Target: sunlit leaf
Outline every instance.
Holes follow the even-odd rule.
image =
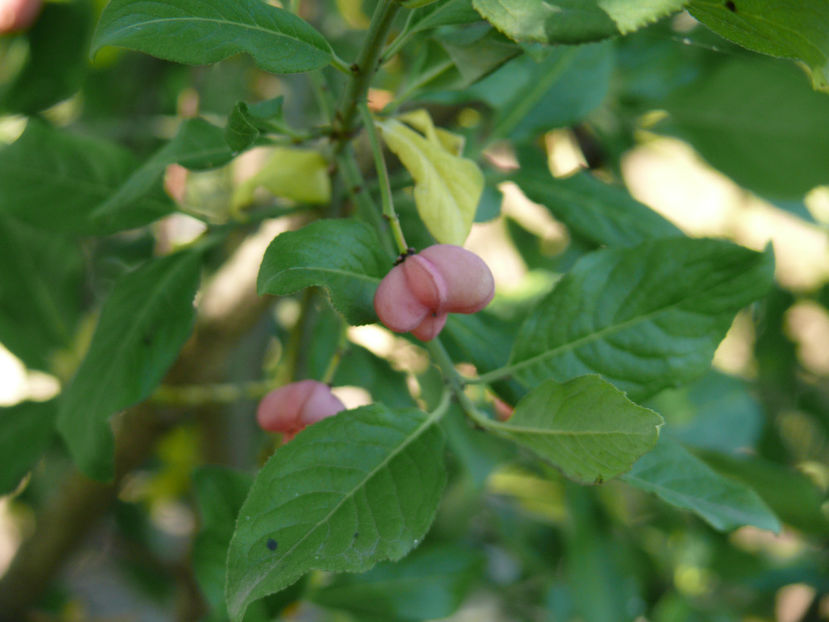
[[[328,164],[323,156],[317,150],[300,148],[274,147],[271,152],[270,156],[260,170],[252,177],[241,183],[236,189],[233,196],[234,209],[239,209],[251,203],[256,189],[262,187],[275,196],[309,204],[324,204],[329,202],[331,197],[331,188]]]

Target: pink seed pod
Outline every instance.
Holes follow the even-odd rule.
[[[0,0],[0,35],[14,32],[24,30],[31,26],[37,17],[42,7],[42,0]]]
[[[430,308],[419,300],[410,289],[404,268],[405,263],[396,266],[383,278],[374,296],[374,308],[381,322],[388,328],[396,332],[407,332],[414,329],[421,324],[430,312]]]
[[[414,336],[422,341],[429,341],[435,338],[443,328],[446,322],[448,314],[444,312],[434,312],[427,315],[421,324],[411,331]]]
[[[305,380],[284,385],[270,392],[260,401],[257,411],[257,420],[261,428],[267,431],[283,433],[283,442],[287,442],[306,427],[320,420],[333,415],[345,409],[343,403],[334,395],[326,384],[313,380]]]
[[[446,284],[447,298],[442,310],[457,313],[474,313],[486,307],[494,296],[494,280],[491,272],[486,264],[479,256],[459,246],[444,244],[430,246],[416,255],[431,263],[443,278]]]

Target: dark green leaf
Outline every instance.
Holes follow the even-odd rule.
[[[40,231],[0,213],[0,342],[30,368],[51,371],[51,356],[55,351],[70,346],[80,309],[83,262],[81,250],[77,244],[56,234]]]
[[[597,245],[608,246],[629,246],[653,238],[683,236],[682,232],[656,212],[632,198],[624,188],[610,185],[599,180],[588,173],[581,173],[565,179],[554,179],[547,170],[529,170],[523,167],[512,177],[528,198],[547,207],[554,216],[565,224],[574,234]]]
[[[411,30],[415,33],[446,25],[465,24],[480,20],[480,16],[472,6],[471,0],[445,0],[420,9],[416,10],[412,19]]]
[[[37,119],[30,119],[22,137],[0,151],[0,212],[6,212],[26,222],[48,230],[78,233],[106,233],[106,226],[92,220],[91,214],[95,208],[110,197],[128,178],[137,165],[131,153],[114,144],[61,131]],[[148,223],[170,212],[174,206],[157,183],[150,194],[123,206],[117,222],[119,228],[131,228]]]
[[[520,42],[563,43],[579,43],[593,41],[632,32],[660,18],[682,9],[688,0],[642,0],[635,2],[620,0],[607,1],[601,0],[473,0],[473,4],[480,14],[508,36]]]
[[[346,352],[343,357],[332,381],[333,386],[355,385],[367,389],[375,402],[380,402],[392,408],[403,408],[412,407],[416,405],[408,390],[405,373],[394,370],[388,361],[375,355],[370,351],[355,344],[348,344]]]
[[[193,300],[199,284],[201,257],[197,252],[183,252],[154,260],[119,279],[104,305],[89,350],[73,380],[61,397],[58,419],[58,428],[77,464],[88,476],[102,480],[110,479],[113,472],[113,440],[108,419],[119,411],[144,399],[154,390],[176,358],[192,329],[195,315]]]
[[[829,85],[829,4],[822,0],[799,0],[795,3],[785,3],[769,0],[739,0],[728,2],[717,0],[691,0],[688,9],[693,16],[709,28],[724,37],[749,49],[772,56],[803,60],[810,68],[815,89],[826,89]]]
[[[331,58],[331,49],[326,40],[306,22],[289,12],[258,0],[236,0],[230,3],[223,0],[112,0],[103,13],[94,36],[91,53],[95,53],[103,46],[112,45],[124,47],[176,62],[194,65],[212,64],[242,52],[250,54],[260,69],[276,73],[290,73],[308,71],[326,66]]]
[[[690,142],[709,163],[748,189],[772,198],[800,198],[814,186],[829,183],[829,107],[826,94],[813,92],[801,70],[785,62],[759,58],[732,58],[713,73],[708,73],[685,89],[675,91],[669,99],[660,105],[671,115],[664,126]]]
[[[433,520],[445,481],[442,436],[435,417],[416,410],[392,411],[377,404],[340,413],[311,426],[277,451],[260,472],[249,495],[241,509],[228,556],[227,606],[234,621],[240,620],[251,602],[288,586],[312,568],[338,572],[359,572],[369,570],[377,561],[401,559],[422,539]]]
[[[8,494],[16,488],[22,478],[34,465],[47,448],[54,435],[54,422],[56,411],[55,401],[49,402],[24,402],[10,407],[0,408],[0,456],[2,456],[2,469],[0,469],[0,495]]]
[[[373,306],[374,293],[381,279],[392,268],[391,263],[384,254],[372,229],[363,223],[349,219],[317,221],[297,231],[284,233],[276,237],[266,251],[258,276],[257,290],[261,294],[287,295],[309,286],[323,286],[329,291],[333,306],[342,313],[350,324],[358,325],[377,321]]]
[[[781,527],[780,522],[753,489],[738,481],[724,477],[687,451],[682,445],[663,438],[654,449],[636,462],[630,472],[623,476],[623,480],[636,487],[655,494],[668,503],[695,512],[716,529],[725,531],[746,525],[752,525],[779,533]]]
[[[238,102],[229,116],[225,131],[225,139],[227,143],[234,152],[242,151],[252,146],[260,134],[260,130],[250,117],[248,106],[243,102]]]
[[[74,0],[69,2],[51,3],[46,4],[28,35],[30,53],[26,63],[11,83],[4,89],[0,89],[0,109],[5,111],[32,114],[49,107],[70,96],[79,89],[87,72],[88,62],[86,53],[94,22],[91,0]]]
[[[773,258],[770,252],[758,253],[723,241],[680,238],[668,238],[649,241],[633,247],[596,251],[582,258],[539,304],[523,325],[514,347],[510,362],[515,370],[513,376],[530,388],[551,377],[561,381],[589,373],[599,373],[638,401],[669,387],[678,386],[706,372],[713,354],[739,309],[768,292],[773,279]]]
[[[318,604],[331,608],[344,610],[359,617],[367,616],[380,620],[423,620],[448,617],[456,610],[482,573],[484,560],[480,552],[455,544],[420,548],[398,563],[384,563],[361,575],[340,575],[330,584],[311,593],[309,598]]]
[[[583,483],[600,483],[627,471],[636,460],[655,445],[662,419],[657,413],[633,403],[621,392],[598,376],[589,375],[576,378],[562,384],[551,380],[540,384],[517,404],[513,415],[504,423],[493,421],[486,424],[489,430],[530,448],[551,462],[570,478]]]
[[[125,218],[131,218],[130,212],[131,206],[142,200],[153,192],[158,185],[167,167],[173,163],[178,163],[190,169],[199,170],[214,168],[229,162],[233,156],[225,140],[221,129],[200,118],[195,118],[183,121],[175,137],[162,147],[142,165],[130,175],[120,187],[95,209],[91,217],[106,230],[115,230],[128,227],[129,220],[121,221]]]

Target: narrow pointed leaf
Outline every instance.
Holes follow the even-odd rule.
[[[350,324],[357,325],[377,321],[373,306],[374,293],[381,279],[391,268],[391,261],[380,251],[380,245],[372,229],[363,223],[349,219],[317,221],[297,231],[283,233],[275,238],[266,251],[258,276],[257,290],[261,294],[287,295],[310,286],[324,286],[329,292],[333,306],[342,313]]]
[[[530,448],[560,469],[566,476],[583,483],[600,483],[627,471],[635,461],[656,444],[662,419],[657,413],[633,403],[620,391],[594,374],[573,379],[565,383],[548,381],[538,386],[517,404],[514,413],[506,423],[491,422],[486,425],[498,434]]]
[[[55,434],[54,423],[56,411],[56,404],[54,400],[47,402],[25,402],[6,408],[0,408],[0,454],[3,458],[3,467],[0,471],[0,495],[8,494],[16,488],[23,477],[32,468],[49,445]]]
[[[175,359],[191,332],[195,316],[193,301],[199,283],[200,269],[200,253],[183,252],[152,261],[120,278],[104,304],[88,351],[72,382],[61,396],[57,426],[75,461],[86,474],[96,479],[107,480],[113,475],[113,439],[109,424],[111,416],[149,396]]]
[[[38,119],[30,119],[24,132],[18,140],[0,151],[0,212],[6,212],[26,222],[48,230],[89,234],[109,233],[104,224],[93,220],[92,212],[112,195],[130,176],[138,165],[133,155],[115,144],[76,135],[55,128]],[[174,204],[163,192],[159,182],[136,200],[123,204],[118,222],[119,228],[132,228],[148,223],[170,212]]]
[[[111,45],[125,47],[167,60],[194,65],[211,64],[243,52],[249,54],[261,69],[276,73],[290,73],[307,71],[327,65],[331,58],[331,50],[327,40],[305,21],[289,12],[258,0],[124,0],[112,0],[103,12],[93,39],[91,53],[95,54],[103,46]]]
[[[438,417],[415,410],[392,411],[379,404],[342,412],[309,427],[277,452],[260,471],[241,510],[228,555],[227,602],[232,621],[238,622],[251,602],[289,586],[309,570],[316,569],[338,572],[363,572],[379,561],[400,559],[422,539],[433,520],[445,481],[442,434],[437,423]]]
[[[724,531],[747,525],[751,525],[776,532],[780,531],[781,523],[755,491],[743,483],[723,476],[694,456],[678,443],[663,438],[652,451],[641,458],[623,478],[628,483],[638,488],[655,494],[668,503],[694,512],[715,528]]]
[[[773,258],[770,252],[760,253],[723,241],[702,239],[670,238],[648,241],[633,247],[597,251],[582,258],[540,303],[523,324],[511,356],[513,376],[530,388],[551,377],[560,381],[596,372],[639,401],[661,390],[687,382],[707,371],[715,350],[739,310],[769,291],[773,276]]]

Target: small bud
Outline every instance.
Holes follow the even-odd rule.
[[[283,442],[287,442],[307,426],[346,409],[339,399],[331,393],[330,389],[326,384],[313,380],[305,380],[284,385],[270,392],[260,401],[257,411],[257,420],[261,428],[267,431],[283,433]]]

